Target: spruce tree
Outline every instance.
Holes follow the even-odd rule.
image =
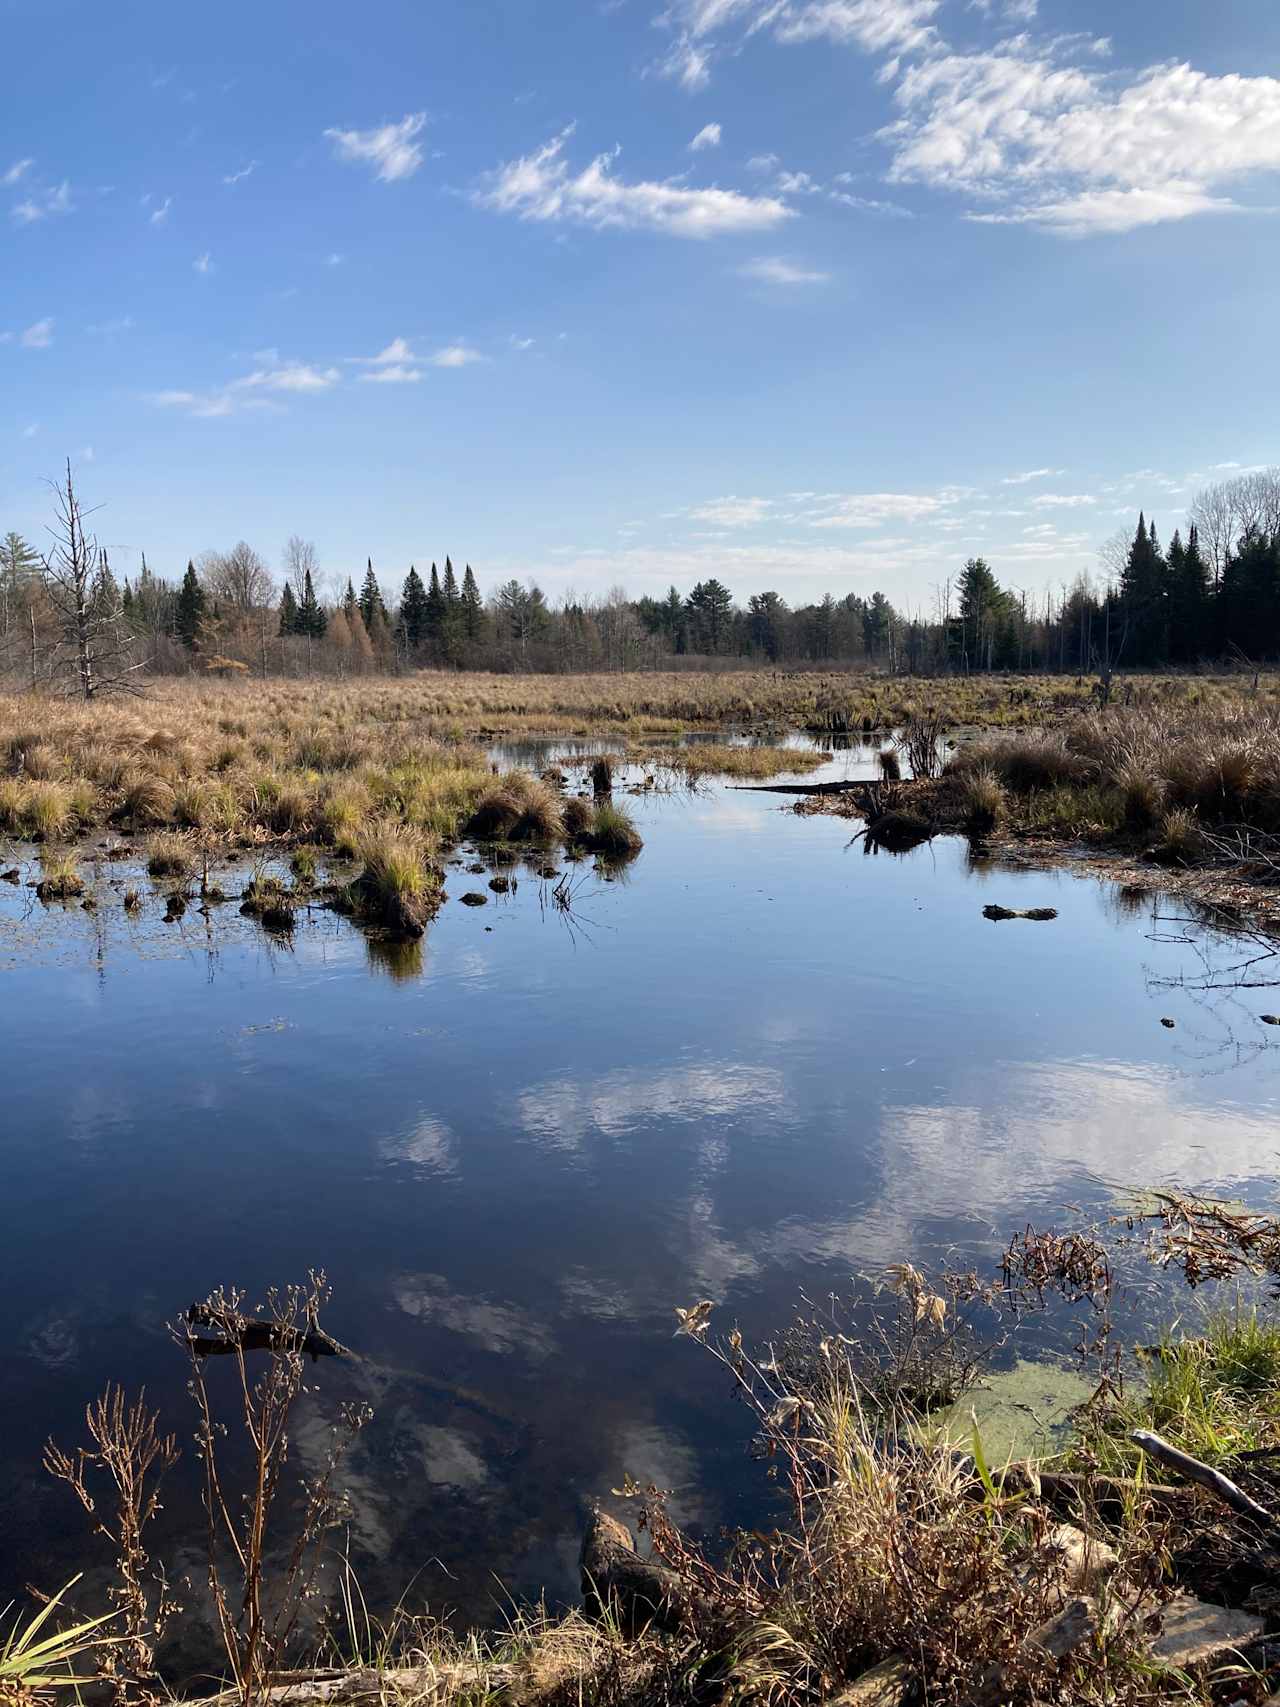
[[[426,638],[428,597],[422,582],[416,571],[416,567],[412,565],[403,585],[397,631],[410,651],[416,650]]]
[[[1154,525],[1148,529],[1144,515],[1140,514],[1138,528],[1120,579],[1119,594],[1126,634],[1125,662],[1145,664],[1164,662],[1168,656],[1168,567],[1160,553]]]
[[[433,644],[442,641],[444,637],[446,613],[446,605],[437,568],[434,561],[431,566],[428,589],[426,595],[424,638]]]
[[[297,635],[300,631],[299,606],[290,583],[286,581],[280,601],[278,634],[283,637]]]
[[[189,649],[193,649],[197,644],[206,614],[206,595],[197,577],[193,562],[189,562],[178,596],[175,614],[175,629],[178,637]]]
[[[360,612],[367,631],[372,635],[378,626],[378,617],[384,625],[388,616],[378,583],[374,575],[370,558],[367,563],[367,568],[359,599]]]
[[[358,602],[352,580],[349,576],[342,602],[342,607],[349,623],[353,614],[358,608]]]
[[[479,591],[471,566],[467,563],[463,576],[461,597],[466,638],[471,641],[479,640],[482,632],[484,616],[483,605]]]
[[[298,631],[314,640],[323,637],[327,624],[325,612],[318,602],[313,585],[311,572],[309,568],[305,573],[303,598],[298,610]]]

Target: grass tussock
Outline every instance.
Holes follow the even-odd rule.
[[[154,878],[183,877],[189,874],[193,867],[194,861],[193,849],[186,837],[179,833],[170,831],[155,834],[148,839],[145,850],[148,874]]]
[[[467,824],[467,833],[484,840],[552,841],[564,834],[563,805],[559,791],[543,779],[522,771],[513,771],[484,790]]]
[[[405,826],[388,823],[369,829],[360,840],[358,853],[364,868],[347,893],[355,915],[366,923],[381,926],[395,933],[413,936],[420,935],[440,901],[442,887],[433,844],[421,832]]]
[[[70,852],[48,853],[41,862],[41,875],[37,883],[37,894],[42,901],[57,899],[62,900],[82,896],[86,886],[80,873],[76,856]]]
[[[987,836],[1001,825],[1007,813],[1007,796],[1004,784],[994,770],[984,766],[964,771],[958,779],[957,803],[965,832],[974,836]]]
[[[628,859],[638,854],[644,843],[632,818],[626,809],[609,801],[602,801],[595,806],[589,827],[583,839],[593,851],[613,859]]]

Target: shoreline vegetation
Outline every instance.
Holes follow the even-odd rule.
[[[44,899],[78,896],[75,849],[106,831],[140,845],[152,878],[174,880],[175,894],[217,899],[209,865],[241,856],[309,861],[292,899],[332,904],[380,930],[420,932],[442,897],[443,853],[464,837],[617,860],[638,852],[639,834],[611,791],[570,793],[563,769],[540,777],[517,766],[498,776],[485,745],[531,737],[576,741],[638,771],[634,791],[696,785],[715,775],[743,784],[811,771],[826,754],[782,744],[797,730],[837,748],[846,741],[881,742],[883,779],[879,787],[826,785],[797,809],[866,820],[868,848],[904,849],[934,834],[964,834],[989,857],[1074,863],[1133,885],[1168,889],[1272,919],[1280,908],[1280,676],[1115,676],[1105,688],[1090,678],[999,676],[907,678],[870,674],[760,670],[522,677],[425,671],[407,678],[289,683],[155,681],[143,694],[85,702],[38,692],[0,695],[0,837],[39,844]],[[355,880],[315,884],[316,858],[363,865]]]
[[[296,1488],[286,1470],[290,1435],[316,1406],[307,1360],[357,1355],[323,1332],[324,1275],[271,1294],[256,1308],[236,1291],[216,1291],[170,1324],[178,1355],[188,1357],[209,1533],[204,1604],[226,1656],[221,1690],[166,1674],[166,1643],[181,1627],[180,1588],[150,1556],[148,1527],[180,1448],[164,1420],[114,1385],[86,1411],[87,1442],[72,1449],[50,1442],[44,1467],[83,1508],[98,1549],[116,1560],[107,1609],[84,1606],[75,1583],[16,1615],[0,1642],[0,1700],[108,1699],[120,1707],[151,1707],[174,1694],[225,1703],[375,1702],[403,1707],[653,1707],[813,1707],[1030,1706],[1038,1702],[1263,1704],[1280,1678],[1280,1597],[1274,1569],[1280,1506],[1280,1321],[1250,1297],[1280,1277],[1280,1221],[1219,1199],[1150,1192],[1101,1224],[1024,1230],[1011,1239],[988,1275],[889,1267],[860,1301],[810,1306],[773,1342],[756,1350],[703,1299],[675,1312],[677,1334],[716,1362],[754,1429],[749,1451],[790,1509],[778,1526],[697,1542],[669,1520],[662,1491],[623,1479],[614,1494],[635,1506],[637,1531],[597,1506],[587,1520],[582,1557],[583,1611],[515,1607],[504,1631],[458,1635],[406,1598],[382,1619],[367,1606],[342,1545],[344,1452],[376,1419],[365,1406],[340,1406],[325,1463]],[[986,1440],[974,1406],[1040,1316],[1071,1332],[1088,1398],[1071,1412],[1070,1431],[1046,1450]],[[1150,1329],[1151,1269],[1229,1294],[1137,1347],[1126,1336]],[[247,1467],[231,1437],[245,1430]]]

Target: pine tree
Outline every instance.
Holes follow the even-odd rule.
[[[423,642],[427,633],[427,614],[428,596],[415,567],[411,565],[402,590],[397,633],[410,651],[416,650]]]
[[[370,558],[367,563],[367,568],[359,598],[360,612],[367,631],[372,636],[378,625],[376,619],[380,617],[384,626],[387,620],[387,612],[378,583],[374,575]]]
[[[484,614],[483,605],[476,580],[469,564],[465,568],[462,585],[461,599],[463,608],[464,630],[467,639],[474,642],[480,639],[483,630]]]
[[[301,632],[299,606],[290,583],[286,581],[280,601],[278,634],[283,637],[296,635]]]
[[[1167,661],[1169,640],[1168,567],[1160,553],[1154,525],[1148,530],[1144,515],[1140,514],[1138,528],[1120,579],[1119,596],[1127,638],[1125,662],[1146,664]]]
[[[197,577],[193,562],[189,562],[178,596],[175,614],[175,628],[178,638],[190,649],[194,649],[198,642],[206,615],[206,594]]]
[[[349,624],[353,615],[358,609],[358,602],[352,580],[349,576],[342,602],[342,607]]]
[[[433,561],[431,567],[426,599],[424,626],[424,638],[433,644],[441,642],[444,637],[446,613],[446,605],[437,568]]]
[[[456,609],[460,601],[460,597],[454,569],[450,557],[446,556],[446,561],[443,579],[443,595],[447,609]]]
[[[96,619],[110,619],[119,615],[121,608],[121,598],[118,586],[110,569],[107,553],[103,550],[100,556],[98,566],[93,578],[90,595],[90,604],[93,615]]]
[[[298,632],[314,639],[323,638],[327,624],[327,618],[323,608],[319,605],[313,586],[311,570],[305,572],[303,598],[298,608]]]

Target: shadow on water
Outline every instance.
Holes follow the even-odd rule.
[[[421,943],[370,939],[318,907],[299,915],[286,946],[227,906],[164,924],[158,896],[126,915],[130,866],[103,868],[97,911],[40,912],[22,886],[0,885],[0,989],[5,999],[6,1308],[1,1319],[0,1601],[29,1581],[56,1585],[86,1562],[82,1529],[38,1468],[47,1434],[72,1442],[84,1404],[112,1378],[146,1389],[171,1426],[189,1433],[183,1370],[162,1329],[176,1308],[223,1282],[258,1290],[323,1265],[335,1289],[328,1326],[359,1358],[322,1374],[313,1419],[297,1441],[301,1469],[317,1461],[335,1405],[359,1397],[376,1410],[351,1466],[352,1546],[370,1602],[390,1605],[411,1578],[434,1603],[487,1619],[496,1578],[512,1593],[571,1594],[582,1511],[629,1475],[673,1490],[673,1515],[697,1529],[760,1518],[762,1480],[743,1452],[747,1428],[709,1364],[672,1339],[673,1307],[705,1297],[757,1339],[789,1321],[801,1289],[818,1298],[892,1262],[991,1264],[1010,1229],[1056,1217],[1065,1203],[1106,1210],[1127,1187],[1168,1180],[1255,1197],[1269,1190],[1278,1109],[1267,950],[1190,911],[1060,871],[1004,870],[943,839],[890,859],[850,859],[848,823],[793,815],[779,797],[712,786],[628,798],[645,840],[639,859],[622,869],[535,849],[501,860],[460,848],[447,902]],[[196,1570],[195,1486],[180,1476],[167,1500],[156,1548]],[[879,742],[834,744],[815,780],[874,776]],[[599,744],[519,743],[526,764],[588,764]],[[988,905],[1057,909],[1052,923],[984,920]]]

